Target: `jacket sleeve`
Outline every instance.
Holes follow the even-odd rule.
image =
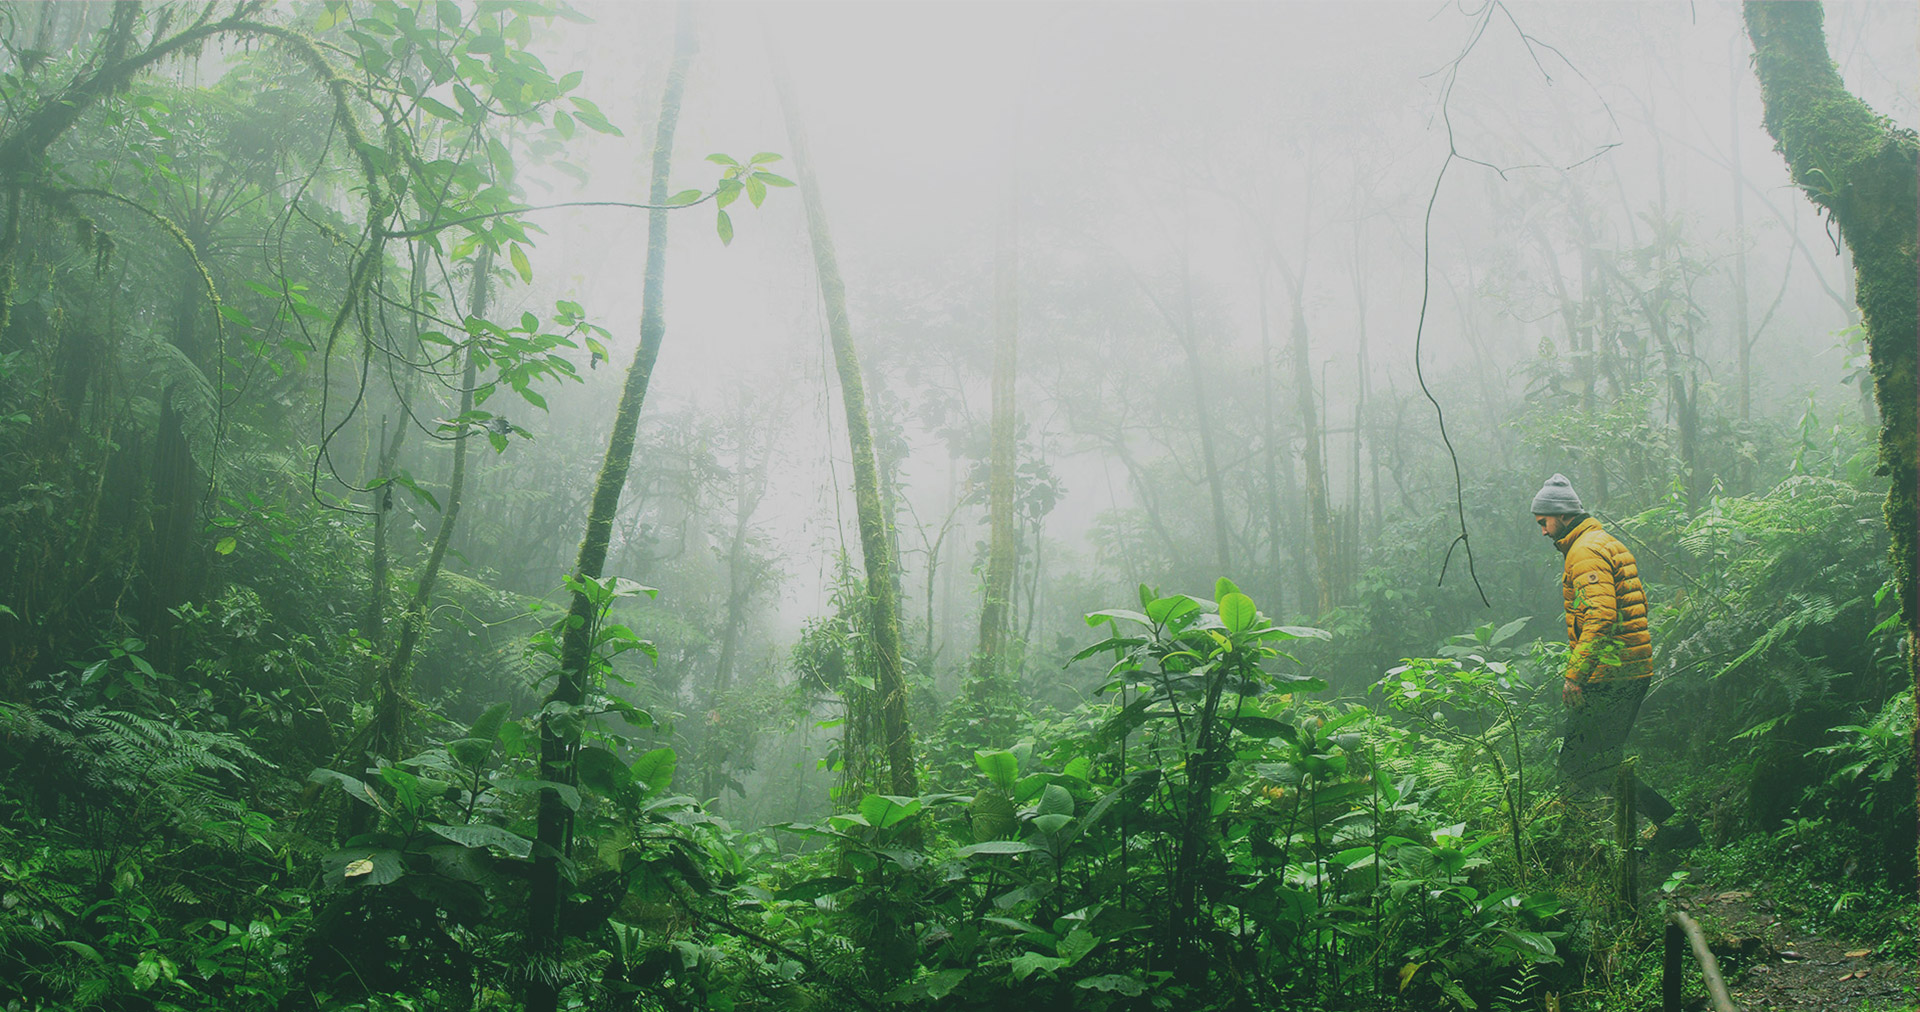
[[[1579,632],[1573,643],[1565,677],[1570,681],[1585,683],[1590,681],[1596,669],[1605,659],[1600,656],[1618,615],[1618,602],[1613,570],[1608,560],[1597,551],[1576,546],[1568,561],[1567,567],[1573,587],[1573,606]]]

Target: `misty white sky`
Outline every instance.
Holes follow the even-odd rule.
[[[1011,173],[1021,190],[1022,301],[1032,302],[1050,263],[1122,262],[1151,284],[1170,284],[1184,247],[1213,345],[1251,349],[1257,339],[1255,285],[1266,240],[1307,269],[1307,316],[1334,410],[1352,402],[1355,271],[1365,277],[1374,382],[1411,387],[1413,336],[1421,289],[1421,216],[1448,145],[1439,115],[1444,69],[1466,44],[1476,8],[1437,3],[786,3],[702,5],[701,38],[675,148],[675,189],[710,185],[719,172],[704,155],[791,151],[768,71],[768,45],[782,52],[803,110],[863,347],[933,340],[941,327],[912,318],[876,319],[872,307],[990,305],[991,221]],[[1658,208],[1683,219],[1705,255],[1723,257],[1733,243],[1730,154],[1782,215],[1749,193],[1746,211],[1754,319],[1767,307],[1799,239],[1807,248],[1759,350],[1769,362],[1800,362],[1763,380],[1767,408],[1843,395],[1833,333],[1847,321],[1816,279],[1844,293],[1841,263],[1765,136],[1736,5],[1724,3],[1512,4],[1463,61],[1449,105],[1459,152],[1510,171],[1454,162],[1433,213],[1433,287],[1424,358],[1430,377],[1519,388],[1510,372],[1554,329],[1531,226],[1566,230],[1553,197],[1565,174],[1593,199],[1609,242],[1636,246]],[[825,568],[817,548],[837,542],[831,474],[848,481],[838,403],[824,380],[822,323],[798,191],[783,190],[758,211],[735,205],[736,241],[723,248],[706,207],[674,217],[667,298],[668,333],[649,408],[692,401],[717,411],[741,390],[784,390],[795,406],[765,522],[809,569]],[[551,173],[555,195],[627,200],[643,193],[652,126],[672,40],[672,5],[584,3],[597,26],[564,32],[548,66],[586,71],[584,88],[626,133],[581,145],[572,155],[593,177],[582,189]],[[576,297],[615,331],[623,366],[636,338],[645,221],[634,212],[547,215],[529,304]],[[1914,4],[1828,4],[1828,39],[1852,89],[1901,124],[1915,124],[1920,28]],[[1097,465],[1063,432],[1053,441],[1070,493],[1050,534],[1070,534],[1112,503]],[[949,498],[945,449],[925,443],[908,471],[910,494],[922,517],[943,515]],[[589,404],[610,415],[618,371],[602,370],[548,425]],[[1695,293],[1712,318],[1726,319],[1731,291],[1723,265]],[[789,616],[823,610],[816,579],[789,585]],[[1473,432],[1467,455],[1498,455],[1507,433]],[[1020,393],[1035,424],[1046,425],[1045,392],[1029,383]],[[1727,383],[1728,353],[1713,344],[1709,371]],[[1285,291],[1269,273],[1275,320],[1284,323]],[[983,375],[955,377],[984,406]]]

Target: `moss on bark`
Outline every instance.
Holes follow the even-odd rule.
[[[1891,482],[1885,514],[1890,533],[1893,573],[1908,634],[1907,663],[1916,688],[1920,688],[1920,598],[1916,591],[1916,527],[1920,525],[1920,504],[1916,500],[1916,475],[1920,470],[1920,444],[1916,444],[1916,414],[1920,401],[1915,357],[1920,354],[1920,258],[1916,252],[1916,212],[1920,189],[1920,142],[1913,131],[1899,128],[1848,92],[1827,50],[1820,4],[1788,2],[1747,2],[1744,13],[1765,108],[1765,123],[1798,186],[1832,218],[1852,254],[1857,277],[1856,295],[1867,336],[1876,401],[1881,417],[1880,466]],[[1916,730],[1913,747],[1920,759],[1920,730]]]

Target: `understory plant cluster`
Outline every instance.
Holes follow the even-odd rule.
[[[1622,854],[1609,799],[1570,797],[1553,776],[1564,646],[1523,635],[1530,620],[1486,624],[1379,672],[1363,694],[1335,698],[1312,664],[1328,633],[1276,624],[1227,579],[1210,598],[1141,590],[1132,607],[1096,610],[1071,668],[1095,681],[1085,704],[1035,716],[1007,699],[951,700],[945,724],[1005,738],[976,747],[959,733],[928,743],[919,795],[843,789],[825,816],[740,832],[690,790],[670,722],[633,703],[653,650],[622,618],[646,609],[646,588],[611,578],[577,583],[595,604],[590,675],[581,705],[538,701],[568,619],[523,641],[528,687],[458,720],[459,694],[415,712],[422,735],[395,757],[366,756],[324,711],[230,691],[230,661],[269,664],[333,685],[353,672],[353,639],[336,658],[259,634],[259,604],[239,597],[179,617],[222,655],[168,673],[138,640],[116,640],[0,712],[11,779],[0,795],[0,951],[12,1009],[485,1008],[512,1006],[537,978],[576,1008],[1528,1008],[1550,994],[1596,1003],[1652,991],[1657,907],[1635,910],[1619,887]],[[1673,717],[1649,718],[1642,762],[1725,851],[1690,874],[1790,878],[1811,925],[1911,946],[1913,870],[1892,837],[1911,817],[1910,693],[1869,708],[1891,638],[1873,579],[1818,557],[1800,512],[1868,510],[1871,500],[1843,486],[1798,480],[1676,525],[1651,512],[1627,527],[1698,550],[1731,545],[1716,594],[1677,595],[1669,625],[1689,645],[1734,636],[1754,650],[1812,648],[1794,629],[1756,640],[1740,630],[1766,616],[1720,610],[1748,577],[1807,599],[1861,586],[1862,647],[1820,654],[1827,693],[1801,692],[1800,710],[1833,720],[1801,757],[1812,778],[1779,823],[1742,822],[1763,807],[1736,795],[1767,790],[1778,722],[1757,721],[1718,768],[1693,764]],[[530,954],[524,921],[541,793],[557,795],[570,821],[560,953]],[[1682,706],[1759,675],[1736,656],[1709,677],[1656,692]],[[540,778],[540,718],[578,735],[562,782]],[[1653,891],[1674,860],[1642,854],[1641,892]],[[858,617],[846,619],[847,664],[860,665]],[[1876,552],[1870,537],[1842,553]]]

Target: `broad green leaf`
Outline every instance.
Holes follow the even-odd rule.
[[[795,185],[791,179],[772,173],[761,171],[755,173],[755,178],[767,186],[778,187],[791,187]]]
[[[1056,784],[1048,784],[1043,792],[1037,808],[1037,814],[1041,815],[1064,814],[1069,816],[1073,814],[1075,806],[1072,795],[1066,788]]]
[[[1184,595],[1173,595],[1168,597],[1158,598],[1148,603],[1146,613],[1153,623],[1159,625],[1169,625],[1178,619],[1199,611],[1199,603],[1193,599]]]
[[[1107,974],[1082,979],[1076,982],[1076,987],[1114,993],[1129,997],[1136,997],[1146,992],[1146,985],[1134,977],[1117,974]]]
[[[971,829],[975,841],[980,842],[999,839],[1010,835],[1016,831],[1018,826],[1016,813],[1012,800],[999,790],[986,790],[976,795],[969,807]]]
[[[72,952],[104,968],[104,959],[97,950],[83,942],[71,940],[55,941],[54,945]]]
[[[972,971],[964,968],[954,968],[934,972],[917,983],[923,988],[928,997],[937,1001],[946,997]]]
[[[1497,646],[1516,635],[1530,620],[1530,616],[1524,616],[1505,624],[1493,633],[1489,642],[1489,646]]]
[[[1068,966],[1076,965],[1099,945],[1101,939],[1083,926],[1076,927],[1057,945],[1056,952],[1067,961]]]
[[[237,546],[237,539],[231,536],[220,538],[216,544],[214,549],[218,554],[225,555],[233,554]]]
[[[1051,976],[1053,972],[1067,965],[1067,961],[1061,958],[1045,956],[1038,953],[1026,952],[1011,961],[1010,968],[1015,980],[1024,980],[1036,972],[1044,972]]]
[[[495,743],[494,737],[468,737],[450,742],[447,747],[449,754],[461,765],[470,769],[477,769],[483,766],[491,756]]]
[[[632,766],[632,776],[635,783],[646,786],[650,795],[662,793],[671,785],[678,757],[672,748],[662,747],[650,751],[639,757]]]
[[[526,858],[531,852],[533,841],[500,827],[486,824],[464,825],[436,824],[428,825],[430,831],[461,846],[471,848],[494,847],[516,858]]]
[[[1229,718],[1233,729],[1254,738],[1269,739],[1279,737],[1291,742],[1297,739],[1296,729],[1291,725],[1275,719],[1256,715]]]
[[[354,777],[330,769],[320,768],[313,770],[308,779],[315,783],[331,783],[339,785],[350,797],[379,811],[386,812],[385,807],[377,795],[362,781]]]
[[[1216,580],[1215,595],[1216,602],[1222,602],[1228,594],[1239,593],[1239,589],[1235,583],[1223,575]]]
[[[473,723],[468,732],[468,737],[483,739],[490,741],[496,740],[510,710],[510,703],[501,702],[488,709]]]
[[[515,243],[509,245],[509,252],[510,260],[514,269],[524,282],[530,283],[532,279],[531,267],[525,252],[519,244]]]
[[[604,748],[589,746],[579,750],[577,756],[578,778],[580,783],[608,796],[620,796],[632,782],[632,776],[628,768],[611,752]]]
[[[995,751],[976,751],[975,756],[976,762],[991,782],[1005,790],[1012,791],[1018,775],[1018,759],[1012,752],[1004,750]]]
[[[738,167],[739,163],[731,157],[721,153],[715,153],[707,156],[706,160],[716,164],[734,167]]]
[[[462,122],[463,118],[460,112],[433,98],[422,96],[419,100],[419,107],[437,118],[457,123]]]
[[[678,192],[669,197],[667,203],[671,205],[685,205],[694,203],[700,200],[704,195],[699,189],[689,189]]]
[[[405,867],[399,852],[391,849],[377,848],[351,848],[329,853],[323,861],[325,876],[329,882],[363,885],[384,885],[395,881],[405,873]]]
[[[1024,841],[1014,840],[989,840],[962,847],[955,851],[955,857],[963,859],[981,855],[1008,855],[1032,852],[1039,850],[1038,846]]]
[[[1061,813],[1037,815],[1033,820],[1034,825],[1050,837],[1060,831],[1074,819],[1071,815]]]
[[[578,790],[572,786],[544,780],[513,778],[501,778],[491,782],[494,789],[504,793],[521,795],[538,793],[543,790],[553,790],[568,809],[577,811],[581,804],[581,796]]]
[[[723,209],[717,212],[716,231],[724,246],[730,244],[734,236],[734,229],[730,217]]]
[[[1218,604],[1221,622],[1230,634],[1237,634],[1245,632],[1252,628],[1258,617],[1258,611],[1252,599],[1246,595],[1236,591],[1230,592],[1220,599]]]
[[[886,795],[866,795],[859,804],[859,810],[871,826],[878,829],[888,828],[918,813],[922,806],[921,799]]]

